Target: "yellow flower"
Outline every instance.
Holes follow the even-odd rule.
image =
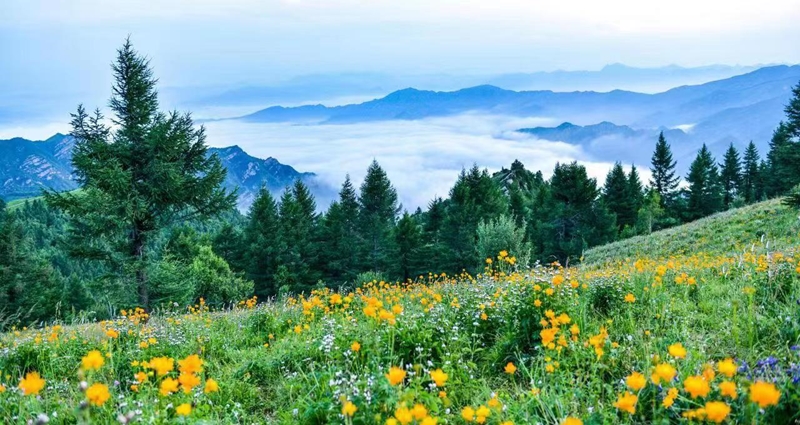
[[[152,359],[148,363],[148,367],[154,370],[158,376],[163,376],[173,370],[174,366],[174,361],[172,358],[162,357],[157,357]]]
[[[654,384],[659,385],[662,380],[667,383],[671,381],[676,376],[677,372],[675,368],[668,363],[661,363],[656,366],[654,372],[651,376],[651,380],[652,380]]]
[[[45,385],[45,380],[41,378],[38,372],[30,372],[19,382],[19,389],[22,391],[23,395],[38,395]]]
[[[352,417],[358,409],[357,408],[351,401],[347,401],[343,406],[341,411],[343,415],[350,417]]]
[[[724,381],[719,384],[720,391],[722,395],[735,399],[737,398],[737,391],[736,384],[731,381]]]
[[[668,351],[671,356],[682,359],[685,358],[686,354],[686,350],[681,343],[677,343],[673,344],[668,347]]]
[[[187,403],[183,403],[175,408],[176,414],[180,415],[181,416],[187,416],[191,413],[192,409],[191,405]]]
[[[517,369],[515,365],[511,362],[508,362],[504,369],[505,373],[509,374],[513,374],[515,373]]]
[[[182,372],[179,376],[178,380],[184,392],[187,393],[191,392],[192,389],[197,386],[201,383],[200,379],[196,374]]]
[[[420,420],[426,417],[428,414],[427,410],[424,405],[418,403],[414,405],[414,406],[411,410],[412,415],[415,419]]]
[[[438,419],[429,416],[424,418],[419,422],[420,424],[421,425],[436,425],[438,421]]]
[[[668,408],[672,406],[679,393],[677,388],[673,387],[668,390],[668,394],[667,395],[662,402],[662,406],[666,408]]]
[[[472,422],[475,418],[475,411],[471,406],[467,406],[463,408],[461,412],[461,416],[464,420],[468,422]]]
[[[0,394],[4,393],[6,391],[6,387],[2,384],[0,384]]]
[[[552,278],[552,282],[554,286],[558,286],[562,284],[563,283],[565,279],[564,276],[560,275],[556,275]]]
[[[727,358],[717,364],[717,370],[722,374],[729,378],[733,377],[737,371],[737,366],[731,358]]]
[[[636,300],[635,296],[631,293],[629,293],[625,296],[624,300],[625,302],[630,303],[634,303]]]
[[[626,384],[631,390],[638,391],[645,387],[646,383],[646,378],[641,373],[637,372],[633,372],[633,373],[629,375],[626,379]]]
[[[204,388],[204,393],[208,394],[209,393],[217,392],[219,391],[219,387],[218,382],[211,378],[208,378],[205,383]]]
[[[96,350],[91,350],[87,355],[82,358],[82,366],[83,370],[95,370],[99,369],[103,366],[104,362],[104,357],[100,351]]]
[[[437,387],[443,387],[445,384],[448,378],[448,374],[442,371],[442,369],[437,369],[435,370],[430,372],[430,375]]]
[[[716,423],[720,423],[724,421],[730,413],[731,409],[726,403],[718,401],[711,401],[705,403],[705,414],[707,420]]]
[[[412,413],[407,407],[401,406],[396,409],[394,416],[400,424],[405,425],[410,423],[413,421],[413,417]]]
[[[762,409],[771,405],[777,405],[781,395],[780,391],[777,390],[774,384],[761,381],[758,381],[750,386],[750,401],[758,404]]]
[[[709,393],[710,389],[709,383],[703,377],[699,376],[689,376],[684,382],[684,390],[690,394],[692,398],[705,397]]]
[[[110,398],[110,394],[107,385],[99,383],[93,383],[86,391],[86,395],[87,399],[92,405],[97,406],[102,406]]]
[[[183,359],[178,361],[180,373],[191,374],[196,374],[202,372],[203,368],[202,369],[203,362],[197,354],[193,354]]]
[[[630,392],[627,392],[621,395],[620,395],[617,401],[613,403],[613,406],[622,411],[628,412],[630,414],[634,414],[636,410],[636,405],[638,401],[638,397]]]
[[[581,419],[573,417],[566,417],[561,423],[561,425],[583,425],[583,421]]]
[[[484,423],[486,418],[487,418],[492,415],[491,414],[491,410],[485,406],[481,405],[476,411],[476,421],[479,423]]]
[[[385,376],[389,381],[390,384],[394,386],[400,384],[404,381],[406,374],[404,370],[398,367],[393,366]]]
[[[361,344],[358,342],[356,341],[352,343],[351,347],[350,347],[353,352],[359,352],[361,347]]]
[[[159,391],[162,396],[167,396],[177,391],[179,386],[179,382],[173,378],[167,377],[161,382]]]

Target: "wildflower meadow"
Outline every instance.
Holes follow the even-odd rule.
[[[308,294],[268,300],[250,299],[217,311],[202,303],[147,312],[137,308],[120,311],[117,319],[90,323],[57,323],[41,328],[16,328],[0,337],[0,420],[5,423],[223,423],[465,424],[736,423],[791,423],[800,417],[800,255],[797,251],[799,227],[794,212],[771,201],[662,233],[602,249],[630,253],[649,246],[644,242],[667,245],[714,236],[718,224],[740,222],[720,243],[706,243],[701,250],[672,254],[649,248],[653,255],[617,256],[589,251],[585,264],[576,268],[547,263],[521,269],[512,252],[503,251],[486,261],[484,272],[477,275],[427,274],[407,282],[365,282],[362,286],[315,290]],[[749,227],[772,226],[758,239]]]

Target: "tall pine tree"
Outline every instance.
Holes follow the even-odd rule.
[[[773,134],[767,158],[769,169],[767,188],[769,196],[779,196],[783,195],[800,183],[800,83],[793,90],[793,97],[785,108],[786,120],[781,122]]]
[[[422,231],[415,217],[405,212],[398,222],[395,234],[395,242],[397,246],[397,254],[395,262],[398,271],[398,275],[404,281],[411,279],[421,272],[420,267],[422,259]]]
[[[742,184],[742,166],[740,160],[740,156],[738,150],[731,143],[723,158],[723,162],[721,165],[720,177],[723,193],[723,205],[725,209],[731,208],[736,197],[740,195],[739,190]]]
[[[367,171],[364,181],[360,187],[359,202],[359,229],[362,269],[377,272],[387,272],[393,268],[392,260],[396,246],[393,233],[400,207],[396,190],[392,185],[386,173],[374,159]]]
[[[300,180],[296,180],[292,187],[287,189],[281,199],[279,210],[279,262],[277,276],[279,286],[285,286],[293,292],[297,293],[311,290],[321,276],[315,268],[317,264],[318,247],[317,240],[317,223],[316,204],[313,196],[307,186]]]
[[[331,204],[321,223],[322,244],[323,248],[320,254],[324,260],[327,278],[334,283],[342,283],[353,280],[359,271],[358,250],[358,220],[359,206],[356,191],[348,174],[339,193],[339,199]]]
[[[671,149],[664,136],[663,132],[661,132],[651,159],[651,170],[652,176],[650,182],[650,186],[660,195],[662,206],[667,206],[672,198],[678,186],[680,179],[676,174],[675,170],[677,162],[673,160]]]
[[[610,171],[607,176],[603,190],[603,198],[606,206],[616,217],[616,222],[619,233],[627,226],[634,226],[636,218],[636,210],[633,209],[633,203],[631,197],[629,182],[621,163],[617,162]]]
[[[749,204],[760,200],[763,195],[763,187],[761,182],[762,178],[760,173],[759,164],[761,160],[759,153],[754,143],[751,140],[745,151],[743,161],[741,186],[739,191],[744,198],[745,202]]]
[[[480,261],[476,246],[477,238],[477,229],[480,222],[495,219],[506,212],[508,208],[508,202],[498,183],[488,175],[488,171],[482,170],[475,164],[469,171],[463,170],[450,192],[450,198],[447,205],[447,210],[444,235],[449,257],[445,267],[452,272],[459,272],[463,270],[470,270]]]
[[[74,175],[82,187],[82,191],[64,193],[46,192],[46,198],[50,204],[68,213],[71,220],[71,253],[84,258],[101,259],[127,264],[126,270],[131,270],[139,305],[148,308],[150,303],[147,267],[152,240],[165,227],[192,219],[202,219],[233,207],[236,195],[226,192],[221,186],[226,174],[217,156],[208,156],[204,128],[195,129],[189,114],[159,112],[155,80],[147,59],[137,53],[128,39],[119,50],[113,67],[114,83],[110,107],[114,114],[112,128],[105,125],[99,111],[90,117],[81,105],[72,117],[72,135],[76,140],[73,156]]]
[[[279,243],[279,230],[278,207],[272,195],[263,185],[258,192],[254,202],[251,206],[247,218],[247,224],[244,231],[245,252],[243,263],[247,278],[253,281],[256,295],[263,298],[276,295],[278,289],[275,283],[274,277],[279,261],[278,257]]]
[[[689,184],[688,193],[688,197],[687,220],[693,220],[707,216],[721,210],[723,206],[723,191],[716,162],[705,144],[704,144],[695,159],[690,166],[690,170],[686,180]]]

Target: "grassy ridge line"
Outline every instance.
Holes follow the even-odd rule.
[[[753,243],[762,239],[773,247],[785,247],[797,241],[800,224],[797,211],[783,205],[776,199],[723,212],[683,225],[592,248],[585,252],[583,265],[596,265],[636,257],[659,258],[702,252],[724,254],[739,252],[750,248]]]

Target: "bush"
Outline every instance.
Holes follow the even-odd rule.
[[[244,279],[239,275],[231,271],[226,261],[215,254],[210,246],[201,246],[197,255],[193,260],[189,268],[190,281],[194,282],[196,286],[196,298],[204,298],[207,303],[229,303],[244,299],[252,295],[254,288],[253,282]]]
[[[514,220],[510,216],[504,215],[494,219],[479,224],[477,231],[478,240],[477,247],[479,255],[480,266],[482,266],[482,261],[487,258],[492,258],[502,251],[508,251],[511,255],[516,257],[517,263],[521,266],[526,266],[530,263],[531,251],[530,244],[524,241],[525,237],[525,233],[524,226],[517,226]]]

